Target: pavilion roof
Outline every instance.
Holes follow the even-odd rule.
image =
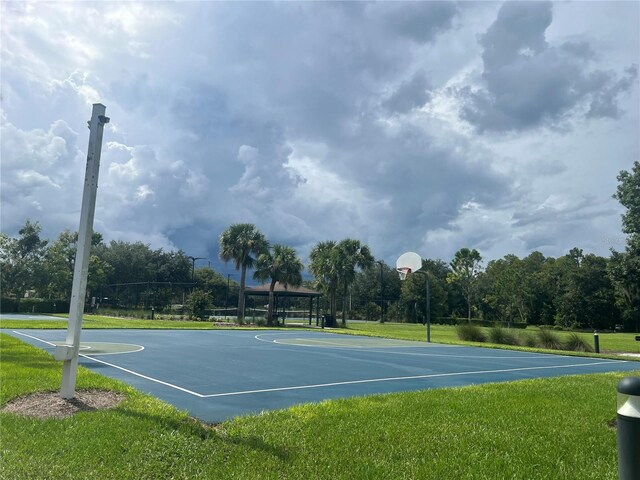
[[[313,297],[322,296],[322,293],[305,287],[294,287],[290,285],[285,286],[279,282],[276,282],[274,289],[274,293],[279,296],[284,296]],[[250,295],[266,296],[269,294],[270,286],[270,282],[269,282],[262,285],[246,288],[245,292]]]

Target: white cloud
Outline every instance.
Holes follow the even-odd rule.
[[[17,170],[15,174],[16,185],[23,189],[27,189],[27,190],[40,187],[52,187],[58,189],[62,188],[59,184],[55,183],[52,179],[33,170]]]

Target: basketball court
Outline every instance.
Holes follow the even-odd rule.
[[[427,343],[309,331],[245,330],[84,330],[82,334],[80,363],[95,372],[124,381],[141,391],[151,394],[209,423],[215,423],[240,415],[283,408],[298,404],[347,397],[396,392],[565,375],[638,370],[640,364],[632,361],[612,360]],[[33,345],[53,353],[56,344],[64,343],[66,332],[61,330],[30,330],[2,330]]]

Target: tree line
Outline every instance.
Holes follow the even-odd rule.
[[[238,323],[243,323],[247,272],[252,271],[254,280],[270,282],[267,323],[273,322],[274,289],[277,282],[293,286],[305,285],[325,292],[324,311],[337,319],[339,313],[344,324],[347,318],[422,322],[426,316],[425,275],[410,275],[401,283],[395,269],[374,258],[368,246],[355,239],[320,241],[310,250],[308,270],[313,279],[303,281],[304,264],[292,247],[270,243],[254,224],[238,223],[228,227],[219,237],[219,257],[226,262],[231,262],[241,275],[238,283],[208,267],[195,268],[195,259],[179,251],[154,250],[140,242],[112,241],[107,245],[98,232],[93,235],[87,298],[109,299],[114,306],[135,306],[165,308],[173,303],[197,302],[200,307],[222,307],[237,302]],[[619,325],[636,332],[640,326],[640,165],[635,161],[632,170],[620,172],[618,189],[614,196],[626,209],[623,219],[623,231],[627,236],[625,252],[612,251],[609,258],[585,253],[577,247],[557,259],[535,251],[523,258],[510,254],[484,265],[480,251],[461,248],[449,262],[438,259],[424,259],[422,270],[428,277],[430,288],[430,315],[435,321],[452,322],[457,318],[514,324],[553,325],[571,328],[612,329]],[[41,229],[37,222],[27,220],[14,239],[0,232],[0,278],[3,298],[12,295],[17,303],[28,292],[42,298],[66,299],[70,297],[77,233],[65,231],[53,242],[40,238]]]

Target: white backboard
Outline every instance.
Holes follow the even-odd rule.
[[[396,262],[396,268],[409,268],[412,273],[422,268],[422,259],[418,253],[412,252],[406,252],[399,257]]]

